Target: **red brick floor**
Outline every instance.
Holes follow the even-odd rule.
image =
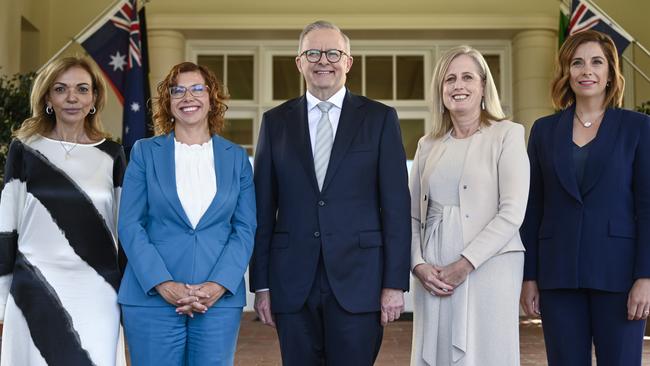
[[[263,325],[258,321],[254,321],[254,313],[245,313],[241,325],[235,362],[235,366],[281,366],[280,353],[276,334],[274,329]],[[403,366],[409,364],[411,341],[412,321],[399,321],[388,326],[385,331],[382,347],[375,366]],[[521,366],[547,366],[540,320],[522,318],[520,324]],[[650,341],[647,337],[644,345],[643,366],[650,366]]]

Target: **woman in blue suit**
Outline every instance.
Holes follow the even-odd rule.
[[[223,102],[227,97],[221,84],[207,68],[185,62],[174,66],[157,88],[158,98],[154,100],[154,125],[157,137],[140,140],[133,147],[124,180],[119,216],[119,237],[129,261],[117,296],[121,305],[132,365],[232,365],[242,308],[245,304],[245,286],[243,278],[252,250],[256,224],[255,201],[251,167],[245,150],[219,136],[226,107]]]
[[[559,51],[557,70],[551,92],[554,104],[561,112],[537,120],[531,131],[528,150],[531,166],[531,186],[526,216],[521,232],[526,252],[521,304],[530,316],[541,313],[549,366],[576,366],[591,365],[592,342],[599,365],[616,366],[641,365],[642,344],[645,321],[650,313],[650,117],[620,108],[625,81],[620,73],[617,51],[610,37],[590,29],[570,36]]]

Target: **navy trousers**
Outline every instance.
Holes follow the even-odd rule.
[[[317,273],[307,300],[302,309],[295,313],[275,313],[275,320],[280,344],[283,366],[373,366],[382,342],[383,330],[380,323],[380,312],[360,313],[351,313],[342,308],[339,304],[331,290],[321,256]]]
[[[627,305],[628,293],[617,293],[586,289],[540,290],[540,309],[549,366],[592,366],[592,341],[595,348],[597,364],[601,366],[640,366],[645,325],[644,320],[632,321],[627,320]]]

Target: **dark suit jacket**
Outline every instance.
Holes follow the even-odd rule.
[[[526,216],[521,229],[521,237],[527,249],[524,276],[524,280],[537,280],[540,289],[587,288],[618,292],[628,291],[636,278],[650,277],[650,117],[635,112],[619,109],[607,109],[596,137],[591,143],[582,185],[578,187],[572,155],[572,128],[574,112],[573,107],[560,113],[539,119],[532,128],[528,149],[531,167],[531,186]]]
[[[408,289],[411,233],[410,222],[410,205],[405,158],[397,116],[394,109],[363,97],[353,95],[348,92],[345,98],[322,191],[318,189],[310,142],[305,96],[286,102],[264,114],[255,157],[254,181],[256,186],[258,227],[250,270],[251,290],[270,288],[272,312],[294,312],[302,307],[312,287],[321,253],[332,291],[342,307],[354,313],[380,310],[380,294],[382,288]]]

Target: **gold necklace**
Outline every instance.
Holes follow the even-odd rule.
[[[579,115],[577,111],[576,110],[575,115],[580,123],[586,128],[589,128],[594,124],[590,121],[583,121]],[[598,120],[605,113],[604,111],[594,119],[594,122]]]

